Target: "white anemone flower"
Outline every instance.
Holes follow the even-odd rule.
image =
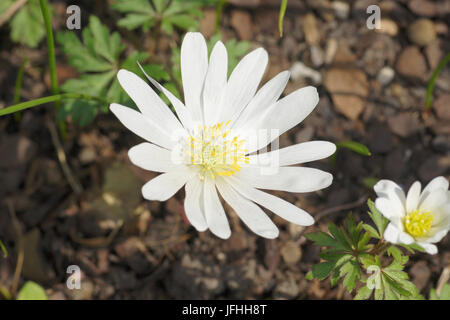
[[[227,79],[228,60],[226,48],[220,40],[216,43],[209,58],[205,40],[200,33],[187,33],[181,47],[181,70],[184,93],[184,104],[152,78],[146,75],[150,82],[168,98],[175,110],[176,116],[145,81],[129,71],[119,70],[118,77],[120,84],[136,104],[140,112],[118,104],[112,104],[110,108],[124,126],[147,141],[131,148],[128,154],[132,163],[144,169],[162,173],[144,185],[142,189],[143,197],[148,200],[166,201],[185,185],[184,207],[187,219],[199,231],[209,230],[218,237],[226,239],[232,234],[219,195],[223,198],[252,231],[265,238],[276,238],[280,232],[260,206],[264,207],[290,222],[304,226],[313,225],[314,219],[307,212],[282,199],[260,190],[267,189],[291,192],[312,192],[329,186],[332,181],[332,174],[316,169],[297,166],[290,166],[328,157],[335,152],[335,144],[324,141],[311,141],[264,153],[254,153],[268,145],[280,135],[300,123],[314,108],[319,100],[317,90],[312,87],[302,88],[279,100],[290,76],[288,70],[280,73],[257,90],[268,63],[268,53],[261,47],[245,55]]]
[[[418,180],[412,184],[406,196],[401,187],[389,180],[381,180],[373,187],[378,196],[375,202],[376,207],[390,222],[387,227],[384,234],[384,238],[391,243],[396,243],[411,244],[416,243],[425,249],[429,254],[437,254],[437,247],[433,244],[438,242],[446,235],[450,228],[450,201],[449,182],[443,176],[434,178],[421,192],[421,184]]]

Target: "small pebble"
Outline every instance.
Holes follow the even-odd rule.
[[[378,81],[383,85],[386,85],[390,83],[394,77],[395,76],[395,72],[392,68],[385,66],[387,67],[383,67],[379,72],[377,76]]]

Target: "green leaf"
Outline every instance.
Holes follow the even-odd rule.
[[[17,13],[13,17],[10,23],[11,31],[11,39],[16,42],[26,45],[32,48],[36,48],[42,40],[46,34],[42,14],[40,7],[39,1],[35,0],[33,1],[29,1],[21,7]],[[49,6],[50,15],[53,15],[53,9]]]
[[[328,277],[333,270],[335,266],[336,263],[334,262],[324,262],[316,265],[312,266],[312,272],[313,276],[319,280],[322,280]]]
[[[8,250],[7,252],[6,248],[1,240],[0,241],[0,248],[3,254],[4,258],[7,258],[8,256]]]
[[[364,145],[360,143],[352,141],[343,141],[335,144],[339,148],[346,148],[351,150],[355,152],[356,153],[366,156],[371,156],[371,153],[367,146]]]
[[[117,25],[121,27],[124,27],[130,30],[133,30],[137,28],[142,26],[142,28],[145,32],[149,30],[149,28],[153,26],[154,25],[154,21],[150,19],[149,19],[148,15],[144,14],[132,13],[127,15],[123,18],[118,21]]]
[[[370,240],[372,236],[370,233],[364,233],[364,234],[359,241],[357,247],[358,251],[363,251],[367,249],[367,245]]]
[[[205,4],[195,1],[179,1],[157,0],[147,1],[149,0],[117,0],[111,4],[111,8],[125,14],[125,17],[119,20],[118,25],[131,30],[141,27],[144,32],[148,31],[150,27],[160,24],[162,30],[169,34],[173,33],[175,27],[185,30],[196,30],[199,25],[198,18],[202,17],[202,13],[199,9]]]
[[[305,237],[310,240],[316,242],[314,243],[318,246],[335,246],[336,244],[336,240],[332,237],[326,233],[319,231],[320,232],[306,234]]]
[[[125,48],[118,32],[111,33],[106,26],[102,24],[97,17],[91,16],[87,27],[83,29],[81,42],[73,31],[58,33],[57,40],[61,45],[64,52],[68,57],[69,63],[77,69],[80,74],[79,78],[67,80],[60,88],[64,92],[88,94],[92,96],[102,97],[110,103],[115,102],[132,107],[134,104],[120,85],[116,77],[117,71],[122,68],[138,74],[142,73],[137,65],[137,61],[143,62],[149,55],[144,52],[132,52],[124,61],[120,62],[120,57]],[[68,117],[82,126],[89,124],[100,111],[106,112],[109,104],[97,101],[85,101],[65,100],[58,116],[61,120]]]
[[[340,270],[340,277],[344,277],[345,276],[343,283],[343,285],[347,288],[348,292],[351,292],[356,286],[356,281],[361,278],[361,272],[359,263],[354,260],[350,260],[343,265]]]
[[[284,18],[287,7],[288,0],[282,0],[280,7],[279,18],[278,25],[280,37],[284,36],[283,35],[283,26]]]
[[[399,262],[403,261],[403,256],[401,250],[396,247],[397,246],[391,245],[387,250],[387,254],[388,252],[389,256],[393,256],[395,260],[399,261]]]
[[[450,285],[449,283],[445,283],[442,288],[441,290],[440,299],[443,300],[450,300]]]
[[[376,229],[371,226],[366,224],[363,224],[363,228],[373,237],[379,239],[380,239],[380,236]]]
[[[373,289],[369,289],[367,286],[363,286],[358,290],[356,296],[355,294],[354,300],[365,300],[369,299],[373,291]]]
[[[41,286],[36,283],[31,281],[27,281],[20,290],[18,294],[17,300],[48,300],[47,296],[44,290]]]
[[[331,222],[328,224],[329,230],[333,237],[338,241],[338,245],[335,246],[337,247],[341,247],[344,249],[352,251],[351,245],[347,240],[346,236],[344,235],[344,231],[341,231],[336,225]]]
[[[374,202],[369,199],[367,202],[370,212],[368,212],[369,215],[374,222],[378,230],[380,236],[382,237],[389,222],[389,220],[383,216],[379,210],[375,206]]]
[[[432,104],[432,100],[435,83],[435,82],[437,78],[440,73],[450,61],[450,53],[448,53],[439,64],[433,72],[427,86],[426,101],[426,107],[427,109],[431,108]]]

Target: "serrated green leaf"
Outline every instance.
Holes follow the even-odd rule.
[[[360,239],[357,245],[357,250],[359,251],[363,251],[367,249],[367,245],[371,238],[372,237],[370,233],[364,233],[362,237]]]
[[[399,250],[396,246],[392,245],[387,250],[388,255],[392,256],[396,260],[400,262],[404,261],[402,257],[403,255],[400,249]]]
[[[344,231],[339,229],[336,225],[331,222],[330,222],[328,226],[329,230],[332,235],[338,242],[339,246],[347,250],[352,250],[351,244],[348,242],[347,238],[344,234]],[[334,246],[338,247],[337,245]]]
[[[111,8],[120,12],[140,12],[150,14],[154,13],[154,11],[148,0],[116,0],[111,3]]]
[[[126,28],[130,30],[133,30],[139,27],[142,27],[143,31],[148,31],[150,27],[154,26],[154,21],[150,19],[149,18],[147,14],[130,13],[123,18],[119,20],[117,24],[118,26]]]
[[[363,228],[373,237],[377,239],[380,239],[380,236],[377,230],[371,226],[366,224],[363,224]]]
[[[131,106],[134,105],[126,93],[121,87],[116,77],[117,71],[122,68],[138,74],[141,72],[136,63],[138,61],[142,62],[148,57],[148,53],[133,52],[122,62],[120,62],[120,56],[126,47],[121,42],[120,35],[116,32],[111,34],[106,26],[102,24],[97,17],[91,15],[89,24],[82,32],[82,42],[77,38],[74,32],[62,32],[57,35],[57,39],[68,58],[69,63],[75,67],[81,74],[78,79],[69,79],[60,87],[63,92],[81,93],[104,98],[107,101],[115,102]],[[77,122],[81,125],[85,125],[94,119],[100,110],[106,112],[109,105],[95,101],[84,102],[70,101],[64,101],[58,117],[71,116],[73,121]]]
[[[373,290],[374,289],[370,289],[366,286],[363,286],[358,290],[356,296],[355,294],[354,300],[365,300],[369,299],[372,294]]]
[[[382,215],[376,207],[374,203],[374,202],[369,199],[367,202],[367,204],[370,210],[368,213],[371,218],[374,222],[377,228],[380,235],[383,236],[386,228],[389,222],[389,220]]]
[[[347,289],[350,293],[356,286],[356,280],[361,278],[361,272],[360,268],[359,263],[353,260],[351,260],[347,262],[340,268],[340,277],[345,277],[343,281],[343,284]]]
[[[312,266],[312,270],[313,276],[319,280],[322,280],[328,277],[334,268],[335,266],[335,262],[323,262]]]
[[[332,275],[330,281],[331,287],[332,287],[336,286],[339,281],[340,277],[340,274],[338,269],[335,269],[335,270]]]
[[[48,299],[46,294],[44,290],[41,286],[36,283],[32,281],[27,281],[20,290],[18,294],[17,300],[46,300]]]
[[[318,246],[336,246],[336,239],[335,239],[326,233],[319,231],[320,232],[306,234],[305,237],[310,240],[316,242],[314,243]]]
[[[308,280],[312,280],[314,279],[314,275],[313,275],[312,271],[310,271],[305,275],[305,279]]]
[[[12,18],[10,23],[11,31],[11,38],[14,42],[18,42],[26,45],[32,48],[36,48],[43,39],[46,33],[39,1],[35,0],[36,1],[29,1],[22,6],[19,10]],[[51,6],[49,6],[50,15],[53,15],[53,10]]]

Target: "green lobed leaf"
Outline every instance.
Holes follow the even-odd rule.
[[[388,255],[394,257],[394,259],[398,261],[398,262],[402,262],[403,260],[403,255],[400,249],[399,250],[396,246],[392,245],[387,250]]]
[[[355,294],[354,300],[365,300],[369,299],[372,294],[373,290],[374,289],[370,289],[366,286],[363,286],[358,290],[356,296]]]
[[[336,263],[337,262],[323,262],[316,265],[312,266],[312,272],[313,276],[319,280],[322,280],[328,277],[335,267]]]
[[[380,211],[376,208],[375,204],[370,198],[367,202],[370,212],[368,212],[369,215],[374,222],[378,230],[380,236],[383,236],[386,228],[389,222],[389,220],[382,215]]]
[[[10,22],[11,32],[11,39],[16,42],[26,45],[32,48],[36,48],[43,39],[46,33],[39,1],[35,0],[33,1],[29,1],[23,5],[13,17]],[[5,0],[1,0],[2,4],[0,6],[0,14],[9,8],[15,1]],[[51,6],[49,6],[50,15],[53,15],[53,10]]]
[[[122,68],[138,74],[142,73],[137,65],[138,61],[142,62],[149,57],[147,52],[131,52],[124,61],[120,62],[120,56],[126,47],[121,43],[120,33],[115,32],[111,33],[106,26],[102,24],[97,17],[91,16],[87,27],[82,30],[82,41],[72,32],[62,32],[57,35],[57,39],[68,58],[69,63],[75,67],[81,74],[78,78],[67,80],[61,87],[63,92],[88,94],[93,96],[104,97],[106,101],[115,102],[126,105],[133,106],[134,104],[120,85],[116,77],[117,71]],[[89,124],[100,111],[108,112],[108,104],[97,101],[84,101],[66,100],[57,116],[61,119],[71,116],[73,120],[83,126]],[[153,66],[154,71],[158,69]]]
[[[36,283],[32,281],[27,281],[20,290],[18,294],[17,300],[48,300],[47,296],[44,289],[39,285]]]

